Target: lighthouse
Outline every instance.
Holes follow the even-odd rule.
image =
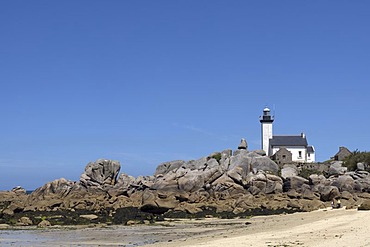
[[[261,129],[261,134],[262,146],[261,148],[265,151],[267,156],[271,155],[270,154],[270,150],[269,143],[273,136],[272,131],[272,124],[274,120],[274,118],[275,117],[271,116],[270,109],[267,107],[265,107],[263,111],[263,115],[260,117]]]

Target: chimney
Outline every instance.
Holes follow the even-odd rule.
[[[306,136],[304,132],[302,132],[301,135],[302,138],[306,138]]]

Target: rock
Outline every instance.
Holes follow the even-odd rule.
[[[287,206],[288,208],[297,209],[301,210],[303,206],[302,205],[299,200],[295,199],[296,200],[289,200],[287,204]]]
[[[0,230],[3,230],[11,228],[10,227],[10,225],[6,224],[0,224]]]
[[[257,155],[256,156],[252,158],[252,169],[253,171],[257,171],[261,170],[267,172],[277,175],[279,170],[279,168],[277,164],[269,158],[268,157],[264,157]],[[256,153],[249,153],[251,154],[250,156]]]
[[[234,184],[234,182],[230,177],[225,174],[222,175],[222,176],[217,179],[213,182],[212,182],[211,186],[212,186],[214,191],[221,191],[226,190],[228,189],[230,184]]]
[[[180,176],[185,176],[183,175],[190,171],[189,169],[186,169],[182,167],[178,170],[183,170],[183,173],[179,174],[175,171],[177,170],[172,170],[162,175],[157,176],[155,180],[154,178],[154,182],[150,189],[157,190],[166,190],[173,191],[178,190],[178,181],[177,177]]]
[[[358,210],[370,210],[370,200],[368,199],[366,200],[364,200],[358,208]]]
[[[265,191],[263,191],[267,194],[279,193],[283,192],[283,186],[281,181],[281,183],[276,181],[271,180],[267,180],[266,185]]]
[[[308,212],[316,210],[322,208],[326,208],[325,204],[321,201],[316,199],[312,199],[308,200],[302,199],[300,202],[301,206],[301,210]]]
[[[26,190],[20,186],[16,186],[18,187],[15,187],[10,191],[15,193],[18,194],[26,194]]]
[[[248,146],[247,141],[246,143],[246,139],[242,138],[240,143],[238,147],[238,149],[240,149],[247,150]]]
[[[227,172],[228,177],[230,177],[234,182],[238,184],[243,185],[243,181],[246,176],[247,172],[243,167],[237,166],[239,167],[234,167],[234,168]]]
[[[36,226],[39,228],[45,228],[51,226],[51,223],[47,220],[43,220]]]
[[[340,197],[343,199],[348,200],[352,200],[353,199],[353,195],[349,192],[348,191],[344,191],[342,192]]]
[[[326,180],[325,176],[322,175],[312,174],[309,177],[309,184],[312,185],[317,185],[322,183],[325,184]]]
[[[370,194],[368,193],[358,193],[355,195],[362,199],[366,199],[364,200],[369,199],[370,201]]]
[[[270,194],[277,193],[281,193],[282,191],[283,180],[279,177],[271,174],[267,174],[263,171],[258,171],[256,174],[250,173],[247,176],[244,183],[244,186],[248,187],[248,191],[252,194],[255,195],[260,193]]]
[[[347,171],[347,167],[344,167],[342,166],[343,162],[341,161],[333,161],[330,166],[329,169],[328,173],[330,176],[335,175],[344,175]]]
[[[366,171],[356,171],[355,173],[358,177],[362,178],[366,178],[369,177],[370,173]]]
[[[267,180],[271,180],[277,182],[281,184],[283,184],[283,179],[281,177],[274,175],[270,174],[266,174],[266,176]]]
[[[166,162],[159,165],[156,169],[154,176],[157,176],[161,174],[165,174],[169,172],[169,171],[176,170],[181,167],[184,166],[185,166],[186,162],[182,160],[175,160],[177,161]]]
[[[28,197],[29,196],[24,193],[19,193],[12,191],[0,191],[0,219],[1,217],[1,213],[11,216],[15,214],[13,213],[18,213],[23,211],[25,207],[25,203]]]
[[[140,190],[143,190],[152,186],[153,186],[154,182],[154,176],[138,176],[135,181],[134,184],[136,187],[137,185]]]
[[[284,165],[282,169],[281,170],[281,177],[283,177],[285,179],[291,177],[298,176],[298,171],[296,167],[294,166],[288,165]]]
[[[127,226],[129,226],[137,224],[137,222],[133,220],[128,220],[126,223]]]
[[[128,189],[128,188],[136,183],[136,179],[132,176],[130,176],[124,173],[121,173],[119,177],[115,186],[116,187],[124,189]],[[144,178],[141,179],[144,180]]]
[[[358,180],[355,180],[354,188],[356,192],[367,192],[370,187],[370,184],[369,184],[365,182],[364,184],[364,181],[360,181],[363,179],[359,180],[361,179],[356,179]]]
[[[287,196],[290,198],[301,198],[302,195],[293,189],[292,189],[287,192]]]
[[[192,160],[186,163],[185,167],[191,170],[204,170],[207,166],[207,161],[208,161],[207,157],[203,157],[197,160]]]
[[[37,210],[35,209],[41,210],[50,209],[50,207],[59,207],[63,202],[63,198],[67,197],[72,190],[76,185],[76,183],[72,181],[67,180],[63,178],[55,180],[46,184],[32,192],[29,196],[27,202],[27,210]]]
[[[352,192],[354,190],[355,184],[354,180],[351,176],[345,175],[341,175],[343,176],[339,176],[335,181],[331,183],[332,186],[336,186],[339,190],[340,191],[348,191]]]
[[[176,208],[179,202],[177,201],[175,196],[170,194],[158,194],[158,192],[147,190],[145,190],[142,196],[142,205],[140,208],[141,211],[148,212],[156,214],[161,214],[166,212],[171,209]]]
[[[38,200],[46,198],[50,196],[57,195],[62,198],[68,195],[75,184],[75,182],[67,180],[63,178],[62,178],[55,180],[46,184],[39,188],[33,191],[30,196],[32,201],[32,199],[36,199]]]
[[[259,181],[257,180],[252,182],[252,186],[258,188],[261,192],[265,192],[266,190],[266,182],[264,181]]]
[[[217,168],[217,169],[220,168],[220,164],[218,162],[216,158],[209,158],[206,163],[206,166],[204,170],[208,169]]]
[[[310,190],[307,189],[302,192],[302,197],[303,199],[312,200],[318,200],[320,199],[320,195],[315,193]]]
[[[252,159],[249,155],[249,152],[245,150],[241,149],[240,149],[238,153],[230,158],[230,164],[229,168],[226,174],[236,182],[240,184],[242,184],[242,182],[246,177],[249,172],[251,172],[252,168]]]
[[[158,211],[163,212],[165,212],[171,209],[172,209],[176,208],[179,203],[174,196],[169,197],[164,199],[159,198],[155,200],[155,204],[156,203],[158,207]]]
[[[366,171],[360,171],[358,170],[354,172],[348,172],[345,174],[350,176],[355,180],[364,179],[368,180],[369,179],[370,181],[369,173]]]
[[[301,192],[302,190],[303,185],[308,185],[309,183],[310,182],[306,179],[298,176],[293,176],[288,178],[287,178],[284,183],[284,191],[287,191],[293,189],[298,192]]]
[[[330,201],[340,196],[340,193],[338,188],[334,186],[318,186],[318,190],[320,194],[320,199],[325,202],[326,201]]]
[[[120,169],[120,162],[118,161],[102,159],[99,159],[95,162],[91,162],[87,164],[85,168],[85,172],[81,175],[80,180],[81,184],[87,187],[92,186],[98,186],[102,185],[113,186],[116,184],[116,180]]]
[[[109,188],[108,191],[109,195],[113,197],[114,196],[116,197],[122,195],[130,196],[134,191],[138,189],[141,190],[151,187],[153,184],[153,182],[148,180],[148,177],[143,177],[141,176],[136,179],[132,176],[126,175],[128,174],[121,173],[116,183],[113,188]]]
[[[202,209],[193,204],[185,203],[181,203],[173,210],[178,211],[184,211],[190,214],[194,214],[199,213],[203,211]]]
[[[17,225],[22,226],[26,226],[33,225],[33,224],[32,220],[28,217],[22,216],[24,217],[22,217],[19,219],[18,220]]]
[[[357,163],[357,170],[360,171],[364,171],[365,169],[365,164],[361,162]]]
[[[197,191],[205,185],[204,177],[202,173],[197,170],[191,170],[184,176],[178,179],[178,187],[180,191],[191,192]]]
[[[89,214],[85,215],[80,215],[80,217],[88,220],[94,220],[98,218],[98,216],[93,214]]]
[[[253,195],[259,195],[257,194],[261,193],[261,189],[256,186],[252,186],[254,185],[250,186],[248,189],[248,192]]]
[[[1,212],[6,215],[13,216],[14,215],[14,211],[8,208],[5,209]]]
[[[255,151],[251,151],[261,156],[266,156],[266,152],[263,150],[253,150]]]

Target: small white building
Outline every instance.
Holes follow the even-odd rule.
[[[270,109],[266,107],[263,111],[263,116],[260,117],[261,126],[261,130],[262,148],[268,156],[272,156],[282,148],[284,148],[289,151],[292,155],[291,161],[296,162],[308,163],[315,162],[315,150],[313,146],[309,146],[304,132],[299,135],[280,135],[274,136],[272,130],[272,125],[274,118],[270,113]]]

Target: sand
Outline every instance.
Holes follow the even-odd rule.
[[[175,247],[195,246],[212,247],[217,246],[228,247],[251,246],[255,247],[312,246],[356,246],[370,246],[370,211],[363,211],[339,209],[328,209],[305,213],[297,213],[285,215],[259,216],[248,219],[222,219],[182,220],[159,222],[153,225],[115,226],[84,228],[51,228],[43,230],[29,228],[20,230],[0,230],[0,246],[128,246]]]
[[[255,217],[247,221],[252,224],[231,231],[227,231],[217,235],[207,236],[168,243],[162,243],[151,246],[178,246],[188,246],[186,247],[194,246],[213,247],[217,246],[230,247],[242,247],[251,246],[255,247],[290,246],[321,246],[326,247],[331,246],[336,247],[343,246],[350,247],[370,246],[370,211],[363,211],[339,209],[327,209],[306,213],[297,213],[289,215],[265,216]]]

